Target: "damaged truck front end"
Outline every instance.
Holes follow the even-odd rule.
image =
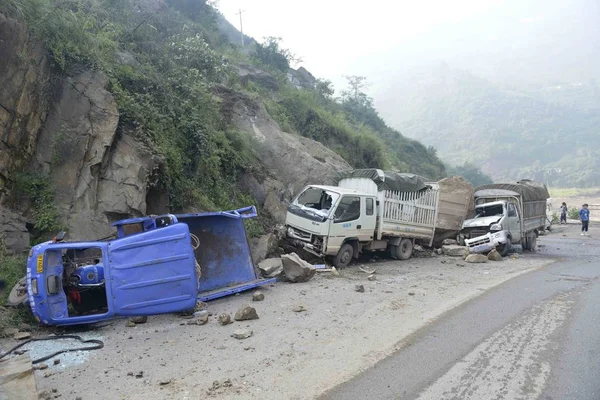
[[[494,249],[499,249],[503,250],[509,241],[508,233],[502,223],[506,207],[506,203],[498,201],[479,205],[475,207],[474,217],[464,221],[463,228],[459,236],[459,241],[468,246],[471,253],[481,253],[488,252]]]
[[[328,221],[334,207],[340,196],[339,194],[319,187],[307,187],[295,198],[289,206],[286,218],[286,235],[288,239],[292,244],[305,250],[318,257],[323,257],[327,255],[327,238],[329,234],[329,225]]]

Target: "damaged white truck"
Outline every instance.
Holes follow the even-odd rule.
[[[318,257],[333,257],[333,264],[337,267],[345,267],[363,251],[388,251],[394,259],[407,259],[411,257],[415,241],[420,241],[431,246],[435,233],[440,193],[438,183],[427,183],[424,178],[410,174],[401,174],[374,169],[347,171],[338,177],[338,186],[325,186],[313,185],[305,187],[289,206],[286,219],[287,237]]]
[[[546,185],[529,180],[522,180],[515,183],[507,183],[491,184],[477,187],[474,194],[475,200],[474,217],[464,221],[462,230],[458,238],[459,242],[468,246],[470,252],[476,253],[486,252],[496,248],[504,256],[508,255],[513,243],[522,245],[524,250],[535,250],[537,245],[537,235],[546,229],[546,205],[549,195]]]

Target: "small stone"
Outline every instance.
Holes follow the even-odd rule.
[[[206,310],[208,306],[207,303],[200,301],[198,301],[195,306],[194,309],[194,311],[199,311]]]
[[[137,316],[132,318],[129,320],[135,324],[142,324],[147,322],[148,317],[146,316]]]
[[[460,263],[457,263],[456,266],[459,267],[465,267],[465,265]]]
[[[222,384],[222,387],[231,387],[232,385],[232,383],[230,379],[226,379]]]
[[[21,331],[30,331],[32,330],[32,326],[26,323],[21,323],[18,325],[18,329]]]
[[[356,285],[355,287],[355,291],[358,292],[362,293],[365,292],[364,285]]]
[[[256,309],[248,305],[244,305],[237,311],[234,317],[236,321],[250,320],[259,319],[259,317],[256,311]]]
[[[51,392],[47,390],[44,390],[38,393],[38,399],[41,400],[48,400],[52,399],[52,394]]]
[[[212,390],[216,390],[220,388],[221,386],[220,382],[217,380],[215,380],[215,382],[214,380],[211,388]]]
[[[18,332],[14,334],[13,338],[16,340],[23,340],[30,339],[31,337],[31,333],[27,332]]]
[[[55,359],[53,362],[54,365],[59,365],[61,362],[61,360],[59,359]]]
[[[9,336],[13,336],[19,332],[19,329],[15,328],[6,328],[3,332],[5,337],[6,336],[9,337]]]
[[[246,339],[252,336],[253,335],[253,331],[246,329],[241,329],[233,332],[232,337],[239,340]]]
[[[164,380],[159,381],[159,385],[162,386],[164,386],[170,384],[172,381],[172,379],[168,378],[166,379],[162,379]]]
[[[126,327],[135,327],[136,325],[133,321],[129,320],[126,324]]]
[[[38,370],[44,370],[48,368],[48,365],[44,363],[40,364],[37,364],[33,366],[33,369]]]
[[[501,254],[495,249],[488,253],[488,259],[492,261],[503,261],[503,258]]]
[[[230,315],[226,313],[219,315],[218,320],[218,322],[222,325],[227,325],[232,323],[233,322]]]
[[[139,372],[134,376],[139,379],[143,377],[144,376],[144,372],[142,371]]]
[[[265,297],[263,293],[259,291],[257,291],[253,293],[252,301],[263,301]]]
[[[376,280],[376,276],[372,274],[370,275],[366,278],[370,281],[374,281]]]
[[[79,396],[74,399],[76,400],[82,400],[82,397],[79,397]]]
[[[487,263],[488,261],[488,257],[482,254],[470,254],[466,257],[465,262],[470,263]]]
[[[129,372],[128,371],[127,376],[134,376],[134,373],[133,372]]]
[[[409,292],[408,295],[410,296],[414,296],[415,294],[415,292]]]
[[[47,378],[53,375],[54,375],[54,373],[50,371],[46,371],[44,374],[44,378]]]
[[[26,349],[19,349],[14,351],[14,354],[19,355],[25,354],[28,350]]]
[[[293,313],[294,312],[302,312],[306,311],[306,308],[302,305],[297,305],[292,308]]]
[[[209,319],[209,316],[207,312],[205,312],[187,322],[187,325],[203,325],[207,323]]]

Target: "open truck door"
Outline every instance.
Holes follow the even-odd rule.
[[[197,281],[194,253],[187,224],[176,223],[159,229],[155,229],[119,239],[108,243],[109,277],[109,294],[115,316],[149,315],[174,312],[191,309],[195,306],[197,299]]]

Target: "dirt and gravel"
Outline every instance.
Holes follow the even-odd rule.
[[[95,329],[77,333],[84,338],[100,339],[106,344],[102,350],[59,355],[60,363],[47,360],[48,369],[35,371],[39,390],[55,390],[65,399],[196,399],[200,398],[243,399],[308,399],[348,379],[394,351],[402,339],[456,306],[513,277],[551,263],[552,259],[541,255],[521,254],[500,262],[470,264],[457,257],[437,256],[400,261],[383,260],[354,264],[336,274],[319,271],[310,281],[302,283],[279,283],[261,288],[264,300],[253,302],[253,291],[208,303],[210,315],[206,324],[188,324],[189,320],[177,315],[150,316],[147,322],[133,325],[127,320],[116,320]],[[224,313],[233,317],[240,308],[247,305],[255,308],[258,318],[223,324],[219,319]],[[29,352],[35,357],[54,352],[58,348],[74,344],[45,342],[29,345]],[[0,344],[5,349],[13,345],[15,340],[4,339]]]

